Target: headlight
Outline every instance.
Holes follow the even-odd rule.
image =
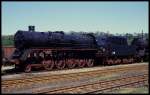
[[[115,51],[113,51],[112,54],[115,55]]]

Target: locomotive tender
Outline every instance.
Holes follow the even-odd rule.
[[[15,35],[14,37],[14,41],[16,49],[12,55],[11,58],[11,62],[15,64],[16,68],[20,68],[26,72],[30,72],[32,67],[39,68],[39,67],[43,67],[47,70],[52,70],[54,67],[58,69],[69,68],[80,67],[84,67],[86,66],[91,67],[95,64],[101,65],[116,64],[134,63],[136,56],[136,50],[135,46],[127,44],[127,40],[125,37],[117,36],[95,36],[89,33],[74,33],[66,34],[62,31],[48,32],[36,32],[34,28],[34,26],[29,26],[29,30],[27,31],[18,30]]]

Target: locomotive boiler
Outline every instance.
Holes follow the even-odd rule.
[[[96,44],[96,43],[93,36],[89,34],[80,34],[78,33],[66,34],[62,31],[48,32],[38,32],[31,30],[27,31],[23,31],[19,30],[15,35],[14,39],[15,41],[15,47],[18,48],[22,48],[20,49],[24,48],[39,47],[74,47],[78,48],[87,47],[91,48],[95,46]]]
[[[11,58],[11,63],[15,64],[15,67],[25,71],[26,72],[30,72],[32,68],[43,68],[47,70],[51,70],[55,68],[59,69],[68,68],[83,67],[88,66],[86,67],[91,67],[95,65],[106,65],[121,64],[132,63],[135,61],[136,57],[136,46],[134,45],[128,45],[127,40],[125,37],[119,36],[94,36],[93,34],[89,33],[64,33],[63,31],[45,32],[39,32],[35,31],[34,26],[29,26],[29,30],[28,31],[20,30],[17,31],[14,37],[14,42],[16,49],[12,55]]]

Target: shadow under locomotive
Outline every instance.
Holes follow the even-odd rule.
[[[76,33],[66,34],[62,31],[50,32],[37,32],[34,30],[34,26],[29,26],[29,31],[24,31],[20,30],[15,34],[14,41],[16,50],[14,52],[9,60],[12,64],[15,64],[15,68],[26,72],[30,72],[32,68],[43,68],[47,70],[70,68],[74,68],[76,67],[80,68],[85,67],[92,67],[95,65],[107,65],[122,64],[131,63],[135,62],[140,61],[144,58],[145,54],[145,47],[143,47],[137,50],[138,46],[134,44],[128,45],[127,40],[125,37],[119,36],[94,36],[93,34],[87,33],[88,34],[82,33]]]

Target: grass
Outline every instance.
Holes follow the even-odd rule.
[[[140,87],[138,88],[122,88],[118,90],[114,90],[111,92],[108,93],[114,93],[127,94],[148,94],[149,93],[149,89],[146,87]]]
[[[116,94],[135,94],[138,93],[138,94],[148,94],[149,93],[149,89],[147,87],[138,87],[138,88],[121,88],[122,89],[112,90],[111,92],[108,92],[108,93],[114,93],[114,94],[116,93]],[[114,74],[113,72],[112,74],[107,74],[107,75],[101,75],[99,77],[93,78],[92,82],[94,80],[94,81],[98,81],[98,80],[112,80],[112,79],[116,79],[116,77],[118,77],[119,76],[119,74]],[[106,92],[107,93],[107,92]]]
[[[104,81],[110,80],[117,79],[115,78],[119,76],[118,75],[113,73],[114,74],[101,75],[94,78],[91,80],[93,81],[106,80]]]

